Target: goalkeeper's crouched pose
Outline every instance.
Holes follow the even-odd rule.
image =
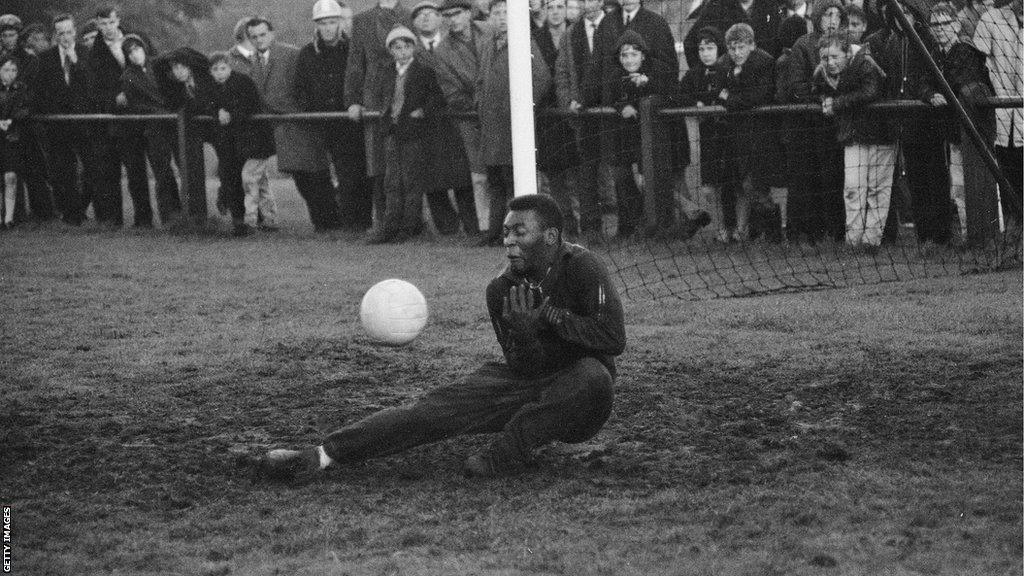
[[[556,202],[547,195],[536,194],[512,199],[502,230],[509,267],[487,286],[486,297],[489,314],[506,363],[489,363],[453,384],[436,388],[410,406],[384,410],[329,434],[322,445],[301,450],[272,450],[258,461],[257,471],[261,478],[308,481],[326,468],[393,453],[460,434],[498,433],[488,448],[467,458],[462,471],[468,476],[491,476],[516,470],[529,458],[533,450],[552,441],[581,442],[595,436],[612,412],[615,357],[624,350],[625,340],[622,305],[602,263],[585,248],[562,241],[563,216]]]

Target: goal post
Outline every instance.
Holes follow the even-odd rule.
[[[535,125],[532,78],[531,24],[526,2],[519,0],[510,0],[507,5],[507,27],[512,149],[513,167],[514,195],[519,196],[537,193]],[[544,66],[543,61],[536,64]]]

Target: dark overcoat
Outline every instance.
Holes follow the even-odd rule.
[[[400,4],[394,9],[385,9],[378,5],[355,16],[353,20],[352,38],[344,83],[345,107],[358,103],[368,110],[380,110],[382,103],[374,98],[380,93],[378,72],[383,69],[381,64],[392,60],[385,44],[387,35],[393,27],[400,24],[407,25],[409,20],[409,13]],[[368,176],[382,176],[384,172],[384,155],[383,142],[385,134],[384,122],[369,121],[364,125],[367,172]]]

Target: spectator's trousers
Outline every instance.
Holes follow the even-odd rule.
[[[603,364],[594,358],[583,358],[566,368],[542,377],[526,378],[513,371],[505,364],[488,363],[459,381],[432,390],[414,404],[382,411],[331,433],[324,443],[325,452],[336,462],[343,463],[392,454],[419,445],[434,442],[457,435],[501,432],[488,450],[491,456],[505,462],[528,459],[532,450],[554,440],[566,442],[581,442],[595,436],[610,415],[613,398],[613,378]]]
[[[95,184],[92,180],[96,174],[96,165],[89,136],[85,127],[66,124],[50,124],[46,126],[48,150],[48,169],[53,189],[56,208],[65,222],[77,224],[84,220],[86,211],[92,200],[91,190],[95,188]],[[79,182],[79,162],[83,168],[82,182]]]
[[[873,246],[880,246],[890,205],[895,155],[894,145],[872,144],[852,144],[844,147],[844,166],[845,174],[844,195],[846,210],[846,243],[852,245],[865,244]]]
[[[94,141],[97,178],[93,201],[93,205],[97,221],[120,226],[123,220],[123,209],[121,183],[121,165],[125,167],[129,192],[132,200],[136,221],[152,221],[152,211],[149,201],[149,185],[146,167],[144,128],[137,124],[123,124],[112,129],[106,125],[100,125]]]

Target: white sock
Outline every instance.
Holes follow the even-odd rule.
[[[321,469],[324,469],[331,465],[334,461],[327,454],[323,446],[321,445],[317,447],[317,452],[319,456],[320,466]]]

